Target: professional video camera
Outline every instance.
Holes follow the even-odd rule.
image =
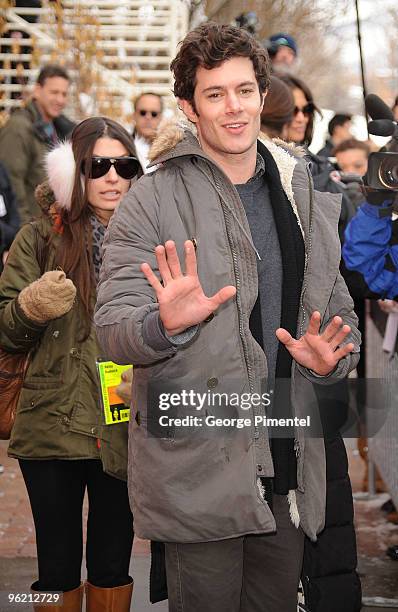
[[[368,161],[368,169],[365,179],[366,186],[378,191],[387,190],[398,191],[398,125],[394,118],[393,114],[389,107],[375,94],[370,94],[366,96],[365,103],[366,110],[372,119],[368,125],[368,130],[370,134],[387,137],[392,136],[391,140],[384,149],[379,152],[370,154]]]

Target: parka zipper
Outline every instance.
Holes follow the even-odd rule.
[[[241,284],[238,269],[238,263],[236,250],[232,245],[230,241],[231,252],[233,261],[234,273],[236,284],[236,298],[238,307],[239,325],[239,333],[241,338],[244,356],[248,375],[250,392],[254,393],[254,383],[252,369],[249,363],[249,361],[246,342],[244,337],[244,333],[241,312],[242,314],[242,309],[240,299],[240,288]],[[231,235],[231,228],[229,216],[231,212],[224,199],[221,192],[221,188],[216,177],[215,182],[216,188],[221,200],[223,209],[228,214],[224,214],[225,221],[227,230],[227,234],[230,239]]]
[[[216,177],[215,178],[215,185],[221,201],[224,211],[224,215],[228,238],[230,242],[230,246],[232,255],[235,279],[237,292],[236,297],[238,309],[239,325],[239,332],[241,339],[243,351],[248,377],[250,394],[254,394],[254,380],[253,371],[251,366],[249,360],[241,313],[242,313],[242,309],[240,299],[240,278],[238,270],[238,260],[236,251],[230,240],[231,233],[230,216],[232,213],[223,196],[221,188]],[[260,436],[258,425],[253,425],[253,431],[254,439],[257,440]],[[254,246],[254,248],[260,260],[260,258]],[[237,219],[236,220],[239,226],[240,226]]]

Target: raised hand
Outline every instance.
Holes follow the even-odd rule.
[[[143,263],[140,268],[155,291],[159,306],[159,314],[166,332],[171,336],[175,335],[194,325],[202,322],[222,304],[236,295],[236,288],[232,286],[225,286],[211,297],[207,297],[204,293],[198,277],[196,255],[192,241],[184,242],[185,256],[185,274],[182,273],[176,247],[174,241],[167,241],[164,246],[158,245],[155,250],[159,270],[162,280],[163,286],[148,263]]]
[[[349,343],[340,348],[341,344],[352,329],[348,325],[344,325],[341,317],[335,316],[320,335],[320,329],[321,317],[320,312],[316,311],[312,314],[307,331],[299,340],[294,339],[288,331],[280,327],[276,332],[279,341],[283,343],[297,363],[321,376],[326,376],[334,370],[338,362],[347,355],[354,349],[354,343]]]

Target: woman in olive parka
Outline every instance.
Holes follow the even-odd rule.
[[[101,247],[106,227],[116,207],[129,188],[132,180],[141,171],[130,136],[120,125],[107,118],[93,117],[82,122],[73,131],[71,141],[59,145],[46,156],[48,179],[56,201],[39,220],[24,226],[15,239],[0,281],[0,345],[5,351],[30,353],[31,359],[21,393],[8,454],[18,459],[28,492],[36,530],[39,578],[31,587],[34,592],[63,591],[63,603],[51,610],[80,611],[82,606],[81,562],[83,549],[82,518],[83,497],[87,488],[89,502],[86,554],[88,580],[86,584],[87,611],[129,611],[133,584],[128,572],[133,538],[133,521],[129,506],[126,479],[127,455],[127,423],[105,425],[100,401],[96,363],[101,357],[92,322],[96,283],[98,279]],[[34,603],[34,610],[46,610],[46,603]]]

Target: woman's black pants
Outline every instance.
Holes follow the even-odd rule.
[[[28,492],[35,525],[39,575],[39,581],[34,586],[35,590],[46,591],[67,591],[77,588],[81,581],[81,569],[83,550],[83,499],[87,487],[89,505],[87,527],[86,560],[88,581],[95,586],[109,588],[130,584],[129,568],[133,539],[133,519],[128,502],[127,483],[105,474],[100,460],[19,460],[20,466]]]

